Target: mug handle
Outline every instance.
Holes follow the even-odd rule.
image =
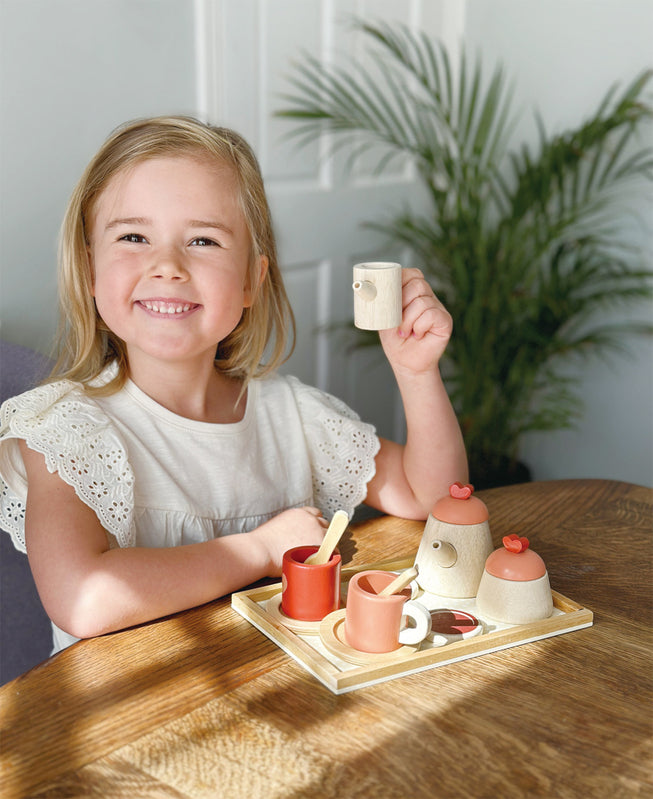
[[[410,617],[413,623],[409,626],[405,626],[400,632],[399,637],[399,643],[402,645],[415,645],[424,640],[431,631],[432,621],[430,611],[423,605],[416,601],[408,600],[404,603],[402,617],[402,622],[405,623],[404,616]]]

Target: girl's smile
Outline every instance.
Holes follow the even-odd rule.
[[[183,315],[196,310],[202,306],[194,303],[189,303],[182,300],[168,299],[146,299],[136,301],[138,305],[157,316],[166,319],[180,318]]]

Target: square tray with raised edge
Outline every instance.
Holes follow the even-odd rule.
[[[508,625],[484,620],[475,607],[474,600],[458,600],[426,595],[437,606],[460,606],[478,618],[489,631],[474,637],[440,646],[422,645],[422,648],[380,663],[362,666],[343,661],[331,652],[323,645],[319,635],[307,635],[295,633],[266,611],[266,601],[281,591],[281,582],[232,594],[232,608],[265,635],[335,694],[343,694],[360,688],[422,671],[592,626],[594,617],[591,611],[552,590],[554,611],[552,616],[544,620],[522,625]],[[357,572],[372,569],[378,569],[398,572],[413,565],[414,557],[393,561],[342,569],[343,586]]]

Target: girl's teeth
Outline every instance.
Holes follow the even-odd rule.
[[[146,309],[157,313],[178,314],[190,310],[191,306],[190,304],[172,304],[160,302],[148,302],[144,301],[143,304]]]

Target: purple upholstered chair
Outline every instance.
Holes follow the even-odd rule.
[[[52,636],[50,622],[41,605],[30,570],[26,555],[15,549],[8,534],[0,529],[0,685],[5,683],[28,670],[48,657],[52,647]],[[51,364],[46,357],[28,348],[0,341],[0,402],[25,391],[39,383],[49,372]]]

